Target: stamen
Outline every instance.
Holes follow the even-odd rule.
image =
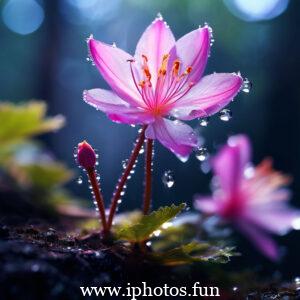
[[[174,77],[177,77],[178,75],[181,62],[177,59],[173,62],[173,66],[172,71]]]
[[[141,80],[143,81],[140,81],[138,85],[143,88],[145,87],[145,80]]]
[[[167,66],[170,55],[169,54],[165,54],[163,57],[161,66],[159,70],[159,75],[165,76],[167,71]]]

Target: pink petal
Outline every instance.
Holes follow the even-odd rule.
[[[236,222],[237,229],[241,231],[249,240],[251,240],[258,250],[260,251],[271,260],[275,261],[279,259],[279,251],[278,247],[272,238],[263,231],[256,226],[250,223],[248,223],[242,220],[240,220],[237,224]]]
[[[116,122],[131,124],[147,124],[153,122],[154,120],[153,116],[149,115],[143,109],[131,106],[126,102],[124,101],[111,91],[100,89],[93,89],[84,91],[84,101],[97,109],[102,111],[107,114],[110,119]]]
[[[196,196],[194,203],[194,207],[199,210],[205,213],[210,214],[214,214],[218,212],[218,203],[214,198],[210,197]]]
[[[145,55],[148,59],[148,63],[150,72],[152,76],[151,79],[152,84],[155,88],[157,78],[157,74],[162,62],[163,55],[168,54],[175,43],[175,39],[171,30],[166,24],[161,17],[157,17],[152,23],[145,31],[138,42],[135,54],[136,61],[141,61],[142,55]]]
[[[230,73],[216,73],[204,77],[191,89],[189,93],[174,104],[174,108],[171,112],[175,117],[184,120],[191,120],[195,118],[208,116],[214,114],[223,108],[234,98],[241,88],[243,81],[240,75]]]
[[[222,188],[227,194],[232,196],[227,198],[236,201],[239,199],[241,201],[245,200],[239,197],[234,197],[238,191],[245,167],[250,160],[251,150],[250,143],[248,139],[245,135],[238,135],[232,137],[228,139],[228,144],[224,146],[219,152],[212,160],[212,166],[214,170],[214,174],[218,177],[220,184]]]
[[[185,124],[178,121],[173,121],[166,119],[161,118],[157,118],[155,122],[149,125],[146,131],[146,137],[150,139],[158,139],[163,145],[174,153],[182,157],[186,157],[190,154],[194,147],[196,147],[198,143],[198,139],[195,133],[191,127]]]
[[[292,208],[285,204],[281,203],[269,203],[264,205],[257,205],[250,208],[244,213],[244,218],[256,225],[263,228],[268,231],[280,235],[284,235],[288,233],[292,228],[292,224],[294,220],[300,218],[300,211]]]
[[[131,55],[120,49],[111,45],[108,45],[93,39],[89,39],[88,44],[89,50],[93,60],[101,74],[106,81],[115,92],[123,99],[133,105],[140,106],[142,102],[140,96],[132,78],[129,60],[134,59]],[[131,67],[135,68],[134,63]]]
[[[185,35],[177,41],[174,47],[171,52],[171,61],[178,58],[182,64],[181,72],[183,71],[188,67],[192,66],[192,71],[189,77],[189,81],[196,83],[200,80],[205,69],[210,49],[210,33],[208,27],[204,27],[193,31]]]

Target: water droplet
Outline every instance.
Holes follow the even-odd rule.
[[[249,78],[245,78],[243,81],[242,87],[242,91],[245,93],[249,93],[252,87],[252,83],[247,79]]]
[[[125,195],[125,191],[121,191],[120,194],[120,196],[124,196]]]
[[[83,182],[83,180],[81,176],[79,178],[78,176],[77,183],[77,184],[81,185]]]
[[[122,199],[120,199],[116,202],[119,204],[123,203],[122,202]]]
[[[116,48],[117,46],[115,42],[113,42],[112,45],[113,48]]]
[[[174,173],[170,170],[168,170],[164,172],[162,177],[162,181],[164,185],[168,188],[174,187],[173,186],[175,182],[173,174]]]
[[[155,230],[153,233],[154,236],[157,237],[161,234],[161,230]]]
[[[98,182],[100,179],[100,175],[96,175],[98,176],[96,178]]]
[[[134,128],[137,126],[134,124],[129,125]]]
[[[122,168],[125,169],[126,169],[128,163],[128,159],[126,159],[122,161]]]
[[[189,157],[190,156],[185,156],[177,155],[176,153],[177,158],[183,163],[186,163],[188,161]]]
[[[173,225],[171,222],[166,222],[164,223],[163,223],[162,227],[163,229],[167,229]]]
[[[195,154],[196,158],[200,161],[205,161],[208,157],[208,153],[207,148],[203,147],[199,147],[201,148],[197,148],[195,151]]]
[[[199,121],[199,125],[203,127],[207,127],[209,123],[209,119],[211,118],[207,117],[205,118],[201,118]]]
[[[144,152],[144,147],[142,147],[139,152],[139,154],[143,154]]]
[[[232,118],[232,114],[231,110],[227,109],[224,109],[219,112],[219,116],[220,120],[225,121],[223,122],[227,122]]]
[[[294,282],[296,283],[294,284],[300,285],[300,277],[295,277]]]
[[[146,246],[150,247],[152,244],[151,240],[150,242],[149,240],[146,244]]]
[[[232,288],[233,292],[237,292],[238,291],[238,287],[236,286],[235,286]]]

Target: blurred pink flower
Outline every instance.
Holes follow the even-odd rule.
[[[288,206],[287,202],[290,197],[290,192],[284,187],[290,182],[290,178],[272,169],[272,162],[269,158],[262,162],[255,168],[250,165],[251,148],[247,137],[243,135],[240,135],[229,138],[228,142],[212,160],[212,165],[215,176],[216,186],[211,197],[205,197],[197,196],[194,204],[196,208],[206,213],[219,215],[224,220],[230,222],[242,233],[251,240],[262,253],[271,259],[275,260],[279,258],[279,252],[277,246],[270,236],[271,233],[281,235],[285,234],[299,221],[300,213],[299,211]]]
[[[94,89],[84,91],[84,99],[87,103],[104,112],[111,120],[122,123],[135,124],[149,124],[146,133],[146,138],[157,139],[166,147],[179,156],[187,157],[195,146],[197,146],[198,139],[192,128],[183,123],[177,120],[190,120],[214,114],[230,102],[240,89],[243,81],[240,75],[232,73],[217,73],[202,77],[208,59],[210,48],[211,29],[207,26],[194,30],[176,41],[170,29],[163,20],[159,15],[145,31],[138,42],[134,57],[113,45],[107,45],[90,37],[88,41],[88,45],[91,57],[103,77],[113,90]],[[167,118],[169,115],[178,119],[174,121]]]

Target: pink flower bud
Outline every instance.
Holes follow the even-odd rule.
[[[90,144],[85,141],[82,141],[84,142],[78,144],[77,153],[77,158],[78,164],[87,170],[94,168],[96,163],[96,155],[94,150],[91,146]]]

